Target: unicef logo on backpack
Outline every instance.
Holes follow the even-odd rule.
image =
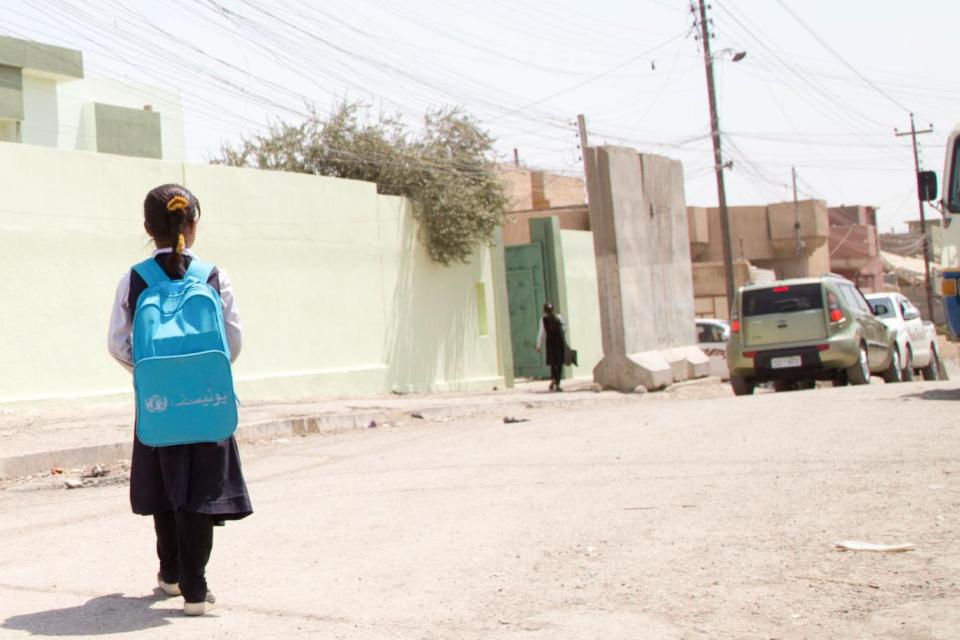
[[[145,407],[148,412],[155,413],[164,412],[168,407],[168,400],[166,397],[158,395],[152,395],[145,401]]]

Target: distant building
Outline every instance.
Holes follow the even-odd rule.
[[[827,209],[824,201],[806,200],[799,203],[800,234],[799,245],[795,226],[797,215],[793,202],[774,203],[766,205],[728,207],[734,264],[734,280],[738,286],[749,281],[780,279],[819,275],[830,271],[830,259],[827,241],[830,232]],[[730,305],[726,297],[719,208],[688,207],[688,229],[694,281],[695,312],[698,317],[728,318]]]
[[[530,243],[529,222],[531,218],[558,217],[560,229],[577,230],[590,230],[589,213],[586,200],[583,178],[512,166],[502,166],[499,171],[501,182],[508,200],[508,208],[503,228],[504,242],[507,246]]]
[[[908,232],[913,233],[920,233],[921,229],[921,220],[911,220],[906,222],[908,228]],[[925,220],[925,224],[928,229],[935,227],[938,228],[943,228],[942,220],[937,217],[932,217]]]
[[[122,80],[112,80],[86,77],[81,52],[77,50],[0,36],[0,142],[18,143],[70,150],[87,151],[178,161],[184,159],[184,144],[181,101],[178,92],[149,87]]]
[[[881,250],[901,256],[923,258],[923,237],[920,231],[920,220],[912,220],[907,222],[908,231],[904,233],[891,233],[881,234],[879,238]],[[941,262],[944,243],[944,229],[941,218],[936,217],[926,220],[931,262],[937,263]]]
[[[880,292],[884,290],[883,282],[884,266],[879,254],[880,247],[878,239],[875,207],[857,205],[832,207],[828,210],[830,222],[830,270],[847,278],[853,282],[865,292]]]

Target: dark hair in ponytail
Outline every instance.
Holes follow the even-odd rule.
[[[170,247],[174,250],[167,256],[167,271],[178,273],[184,270],[182,253],[185,246],[184,230],[191,223],[199,219],[201,211],[198,199],[186,188],[177,184],[165,184],[152,189],[147,195],[144,201],[144,217],[146,229],[158,247]]]

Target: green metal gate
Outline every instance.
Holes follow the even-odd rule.
[[[547,294],[545,280],[543,249],[540,243],[523,245],[506,246],[505,251],[506,274],[512,350],[513,349],[514,372],[517,377],[549,378],[549,369],[545,363],[545,351],[535,352],[536,341],[543,305],[546,301]]]

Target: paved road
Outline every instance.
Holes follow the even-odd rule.
[[[529,422],[505,425],[495,413],[446,422],[423,421],[327,436],[312,436],[243,450],[256,515],[218,531],[209,577],[222,605],[201,620],[181,617],[181,601],[156,597],[151,521],[128,514],[125,485],[63,491],[27,484],[0,492],[0,637],[223,638],[444,638],[540,639],[731,638],[955,638],[960,627],[960,474],[958,420],[960,385],[951,382],[884,385],[694,401],[653,393],[624,406],[528,410]],[[835,540],[916,544],[916,551],[894,555],[832,551]]]

